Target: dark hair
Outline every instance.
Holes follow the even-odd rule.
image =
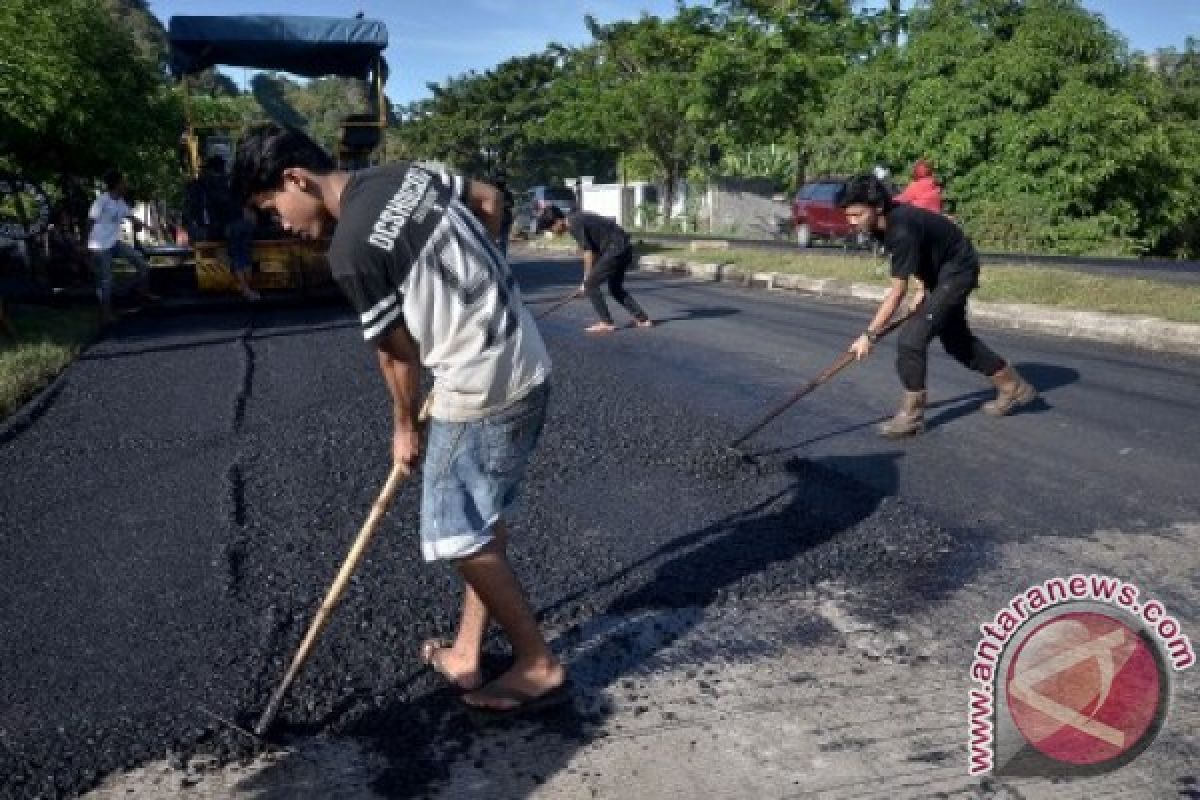
[[[864,174],[850,179],[847,183],[837,202],[840,208],[845,208],[851,205],[865,205],[879,209],[886,213],[891,210],[893,203],[891,194],[884,183],[874,175]]]
[[[103,174],[103,179],[106,190],[110,191],[114,190],[124,177],[118,169],[110,169]]]
[[[324,175],[334,171],[336,164],[330,155],[303,132],[273,123],[266,123],[251,128],[238,144],[231,176],[231,192],[236,203],[245,204],[252,195],[282,187],[284,170],[292,168],[303,168],[317,175]]]
[[[559,220],[565,219],[565,214],[558,206],[551,204],[542,209],[538,216],[536,230],[540,233],[548,230]]]

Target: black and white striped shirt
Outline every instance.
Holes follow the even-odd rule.
[[[548,377],[551,362],[532,316],[524,306],[508,264],[495,247],[482,224],[465,205],[467,181],[459,176],[419,164],[396,163],[355,173],[343,191],[339,223],[328,253],[334,277],[359,313],[365,339],[375,340],[402,323],[418,344],[422,363],[435,374],[433,417],[458,421],[477,419],[499,411],[524,396]]]

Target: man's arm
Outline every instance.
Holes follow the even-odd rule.
[[[587,291],[588,280],[592,272],[596,258],[596,252],[586,248],[583,253],[583,277],[579,291]]]
[[[851,345],[850,349],[860,361],[868,355],[873,344],[876,333],[890,320],[901,303],[907,291],[908,280],[904,278],[893,278],[887,294],[878,309],[864,333],[859,336]]]
[[[497,189],[489,184],[473,180],[469,180],[466,192],[466,204],[480,220],[493,237],[497,237],[501,234],[504,212],[504,201],[503,194]]]
[[[89,238],[97,223],[99,215],[102,213],[103,205],[103,194],[95,199],[89,209],[87,223],[84,227],[84,233],[85,241]]]
[[[410,470],[415,469],[419,461],[421,446],[420,440],[417,397],[419,392],[421,368],[418,347],[404,325],[398,325],[376,342],[379,367],[392,397],[394,422],[393,451],[394,460]]]
[[[926,293],[926,288],[923,282],[918,278],[916,281],[916,287],[908,306],[909,310],[913,312],[919,307],[924,300]]]

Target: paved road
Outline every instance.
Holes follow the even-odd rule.
[[[883,443],[870,431],[897,399],[887,350],[821,389],[754,441],[757,465],[732,460],[721,447],[767,406],[831,362],[862,325],[868,310],[670,278],[639,276],[630,285],[663,326],[594,340],[580,335],[587,309],[580,302],[542,323],[556,366],[553,409],[518,524],[516,562],[584,693],[573,716],[553,726],[482,732],[415,662],[415,643],[448,629],[456,597],[450,573],[418,563],[414,538],[416,493],[409,486],[283,715],[281,732],[301,753],[249,775],[173,770],[195,753],[223,761],[253,755],[254,746],[210,714],[248,724],[262,707],[387,470],[385,393],[350,318],[339,308],[243,312],[129,320],[89,352],[29,426],[0,441],[0,531],[0,797],[69,795],[147,764],[138,796],[164,796],[216,774],[246,797],[332,796],[329,776],[296,780],[297,765],[325,764],[345,797],[472,796],[464,787],[504,786],[504,796],[668,796],[702,784],[677,785],[662,767],[695,745],[694,758],[758,764],[727,787],[709,775],[710,796],[737,797],[739,784],[762,796],[870,796],[881,777],[853,772],[904,754],[907,778],[889,796],[918,796],[933,777],[993,797],[946,760],[965,726],[959,717],[928,725],[945,743],[901,729],[871,740],[828,716],[795,733],[800,762],[764,757],[756,744],[777,727],[743,707],[777,698],[803,728],[805,703],[868,703],[846,718],[871,721],[904,683],[921,687],[930,713],[956,714],[975,628],[1017,591],[1049,576],[1081,570],[1108,570],[1153,590],[1192,632],[1200,630],[1195,537],[1200,531],[1200,360],[1004,333],[986,336],[1039,384],[1045,403],[1012,419],[993,420],[975,412],[987,395],[978,379],[943,358],[933,359],[931,431],[911,443]],[[1194,682],[1181,684],[1171,726],[1135,779],[1182,792],[1195,783],[1200,745],[1192,735],[1200,706]],[[643,720],[685,716],[710,711],[711,743],[684,745],[655,727],[641,780],[628,772],[638,747],[606,745]],[[574,286],[578,264],[530,257],[519,271],[530,300],[550,299]],[[719,667],[740,706],[719,698],[707,670]]]

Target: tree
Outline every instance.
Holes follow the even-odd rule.
[[[948,185],[948,198],[972,234],[985,246],[1068,252],[1141,252],[1170,225],[1164,200],[1182,183],[1173,165],[1169,134],[1157,117],[1162,101],[1162,90],[1099,16],[1084,11],[1075,0],[929,0],[912,12],[907,45],[883,50],[840,80],[817,127],[823,144],[818,162],[829,171],[858,171],[877,161],[906,166],[918,158],[930,158]]]
[[[177,99],[168,89],[156,64],[142,57],[131,34],[120,27],[107,10],[91,0],[61,0],[51,5],[37,0],[8,0],[0,6],[0,40],[6,43],[0,59],[0,156],[32,177],[43,180],[62,175],[93,177],[114,166],[126,172],[135,190],[162,179],[174,161],[173,152],[181,125],[181,110]]]
[[[794,152],[795,180],[802,183],[812,151],[811,123],[825,103],[825,96],[832,82],[846,71],[854,55],[866,46],[867,27],[853,15],[851,0],[720,0],[711,23],[721,35],[712,38],[698,62],[698,76],[706,118],[723,143],[742,150],[778,144]]]
[[[1153,245],[1153,252],[1160,255],[1195,258],[1200,255],[1200,209],[1194,200],[1200,193],[1200,133],[1197,129],[1197,122],[1200,118],[1200,40],[1189,37],[1182,53],[1173,49],[1161,50],[1148,59],[1163,87],[1164,92],[1163,113],[1159,116],[1171,150],[1171,159],[1165,166],[1179,173],[1176,180],[1166,179],[1167,185],[1173,187],[1172,196],[1164,205],[1167,212],[1163,233]]]
[[[644,14],[639,20],[600,25],[590,16],[585,19],[595,43],[570,54],[566,75],[554,85],[555,110],[546,117],[545,136],[587,142],[597,146],[644,152],[657,164],[665,183],[665,208],[673,208],[675,187],[701,155],[708,139],[705,133],[702,78],[698,71],[700,59],[714,38],[709,12],[693,8],[680,8],[676,17],[666,20]]]
[[[103,0],[105,6],[114,20],[120,28],[130,33],[143,60],[153,63],[160,70],[165,72],[168,49],[168,34],[159,19],[150,11],[146,0]]]
[[[240,95],[241,91],[233,79],[215,68],[209,68],[187,77],[188,90],[195,96],[224,97],[236,97]]]
[[[429,87],[432,95],[401,110],[400,119],[389,140],[389,152],[410,159],[441,159],[466,173],[493,179],[503,176],[511,185],[543,184],[563,175],[611,173],[612,150],[581,142],[569,136],[548,136],[545,120],[552,108],[552,88],[563,74],[559,56],[548,52],[510,59],[483,73],[469,73]]]

